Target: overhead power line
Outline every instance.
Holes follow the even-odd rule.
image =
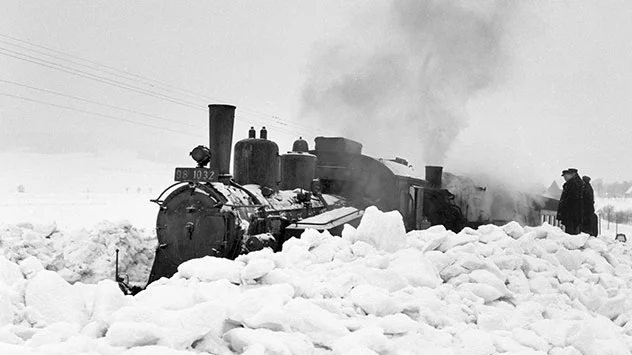
[[[7,80],[0,78],[0,82],[2,82],[38,91],[43,92],[54,95],[68,98],[92,104],[110,108],[144,116],[178,124],[200,129],[204,129],[206,128],[199,125],[193,125],[189,123],[179,121],[141,112],[99,102],[87,99],[58,92],[46,89],[31,86]]]
[[[180,92],[185,91],[172,85],[138,75],[122,70],[111,67],[92,61],[55,50],[47,47],[34,44],[7,36],[0,34],[0,37],[5,37],[40,48],[41,48],[69,57],[79,59],[77,60],[72,60],[41,51],[35,50],[31,48],[0,39],[0,43],[6,44],[52,58],[93,70],[117,77],[126,80],[133,81],[144,80],[143,84],[149,86],[167,91]],[[159,88],[156,84],[166,87],[174,88],[174,90],[167,90],[163,88]],[[87,62],[88,64],[82,63],[81,61]]]
[[[129,80],[137,80],[139,79],[150,82],[144,84],[158,88],[156,84],[161,86],[170,88],[175,92],[186,93],[194,95],[198,98],[206,99],[211,99],[222,103],[224,100],[196,93],[185,89],[179,88],[173,85],[167,83],[119,69],[80,57],[44,46],[3,34],[0,34],[0,37],[6,38],[35,47],[47,50],[68,57],[76,59],[83,62],[90,63],[90,65],[67,59],[44,52],[34,50],[30,48],[13,43],[8,41],[0,40],[0,42],[38,53],[60,60],[76,64],[85,67]],[[99,69],[101,68],[104,68],[108,70]]]
[[[75,64],[121,78],[125,80],[136,81],[139,79],[149,82],[144,84],[156,89],[167,91],[183,93],[192,98],[200,98],[206,100],[211,99],[220,102],[225,101],[207,95],[198,93],[150,78],[125,71],[93,61],[70,54],[45,46],[37,44],[4,34],[0,34],[0,37],[21,43],[55,53],[87,63],[91,65],[84,64],[76,61],[63,58],[7,41],[0,40],[0,42],[24,49],[50,57]],[[249,116],[260,116],[267,119],[272,118],[277,123],[286,126],[294,127],[301,130],[306,130],[302,133],[315,132],[319,132],[317,128],[301,125],[297,123],[285,120],[277,116],[249,108],[245,106],[240,106],[241,111],[250,112]],[[131,77],[136,79],[127,78]]]
[[[158,116],[124,108],[95,101],[61,93],[54,91],[23,84],[7,80],[0,78],[0,82],[2,82],[30,89],[76,100],[102,106],[124,111],[173,123],[185,125],[201,130],[206,130],[209,128],[198,125],[194,125]],[[33,99],[21,97],[17,95],[3,94],[6,96],[10,96],[16,98],[20,98],[27,101],[32,101],[73,110],[78,111],[84,111],[82,110],[63,106],[63,105],[47,103]],[[294,134],[294,132],[274,127],[270,127],[271,131],[278,131],[291,134]],[[253,119],[251,118],[237,115],[236,119],[242,121],[248,121]],[[163,129],[163,127],[159,127],[154,125],[149,125],[147,126]],[[120,118],[123,120],[129,122],[133,121]],[[86,111],[92,114],[96,114],[90,111]],[[177,131],[181,134],[185,132]],[[97,114],[99,115],[104,116],[104,114]],[[137,124],[145,124],[139,122]]]
[[[164,95],[154,93],[148,90],[136,87],[107,78],[93,74],[77,69],[72,68],[59,64],[21,53],[0,47],[0,55],[3,55],[26,61],[60,71],[100,82],[110,85],[158,98],[165,100],[184,106],[200,110],[204,110],[203,108],[192,103],[174,99]],[[2,51],[13,53],[11,54],[3,53]]]
[[[201,134],[193,134],[190,132],[185,132],[145,123],[123,118],[100,113],[90,111],[57,104],[38,100],[8,93],[0,92],[0,95],[17,99],[25,101],[37,103],[50,106],[83,113],[107,118],[128,123],[137,125],[181,134],[186,135],[198,137],[203,135]]]
[[[52,62],[44,60],[0,47],[0,55],[4,55],[29,62],[65,72],[82,77],[111,85],[140,93],[162,99],[201,111],[207,112],[205,108],[196,105],[192,103],[181,101],[160,94],[156,94],[150,91],[138,88],[106,78],[98,76],[76,69],[71,68]],[[250,121],[254,120],[261,121],[268,126],[270,130],[296,135],[300,135],[300,133],[295,131],[274,126],[273,122],[267,121],[263,118],[241,115]],[[16,55],[2,53],[2,51],[8,51],[18,54]],[[21,56],[32,58],[32,60],[20,57]]]

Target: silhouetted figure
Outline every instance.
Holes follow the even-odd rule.
[[[583,176],[582,179],[584,183],[583,194],[582,198],[583,208],[583,219],[581,231],[588,234],[595,237],[598,233],[598,218],[595,214],[594,201],[594,192],[592,187],[590,183],[591,179],[589,176]]]
[[[583,211],[582,201],[583,193],[583,180],[578,176],[577,169],[570,168],[561,172],[566,182],[563,184],[563,190],[560,199],[557,214],[557,218],[565,227],[566,233],[574,235],[579,234],[582,225]]]

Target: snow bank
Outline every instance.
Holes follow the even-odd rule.
[[[402,234],[401,218],[374,209],[366,213],[358,230],[346,226],[342,238],[309,230],[299,239],[290,239],[279,253],[263,250],[229,260],[207,257],[186,262],[172,278],[159,280],[134,297],[121,295],[114,282],[107,280],[95,285],[69,284],[31,258],[20,259],[18,264],[0,257],[0,352],[15,354],[192,354],[202,352],[217,354],[476,354],[540,354],[563,355],[631,354],[632,342],[632,309],[629,301],[632,289],[632,261],[627,246],[604,239],[569,236],[554,227],[523,228],[514,223],[501,227],[485,226],[455,234],[440,227]]]
[[[45,225],[35,225],[28,223],[24,223],[16,225],[0,225],[0,254],[15,263],[22,263],[25,259],[33,258],[37,259],[43,268],[56,272],[68,282],[94,283],[104,279],[114,279],[116,249],[120,249],[119,262],[119,269],[121,274],[128,276],[131,282],[144,284],[147,280],[153,259],[157,241],[155,234],[136,229],[128,223],[101,222],[92,229],[85,229],[69,231],[60,231],[55,224]]]

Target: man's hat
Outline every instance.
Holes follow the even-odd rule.
[[[578,171],[577,169],[573,168],[569,168],[568,171],[570,173],[577,173]]]
[[[569,174],[569,170],[563,170],[561,176],[563,176],[567,174]]]

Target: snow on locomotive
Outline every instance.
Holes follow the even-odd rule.
[[[209,105],[210,142],[209,147],[198,146],[189,153],[198,166],[175,169],[175,184],[166,189],[154,202],[159,205],[156,229],[159,244],[148,283],[174,274],[180,264],[188,260],[205,256],[234,258],[239,254],[267,247],[278,249],[284,241],[292,237],[299,237],[305,229],[327,230],[337,236],[345,224],[358,225],[365,207],[373,205],[384,211],[398,210],[403,217],[406,229],[419,229],[440,223],[455,231],[461,230],[466,222],[459,207],[453,203],[454,195],[441,187],[442,167],[426,167],[426,180],[418,177],[404,159],[383,160],[363,155],[361,143],[343,137],[316,137],[314,150],[309,150],[307,142],[301,139],[296,141],[291,152],[281,155],[276,143],[268,139],[265,128],[261,130],[259,138],[255,137],[255,130],[251,128],[247,138],[235,143],[233,171],[230,175],[230,165],[235,107],[228,105]]]

